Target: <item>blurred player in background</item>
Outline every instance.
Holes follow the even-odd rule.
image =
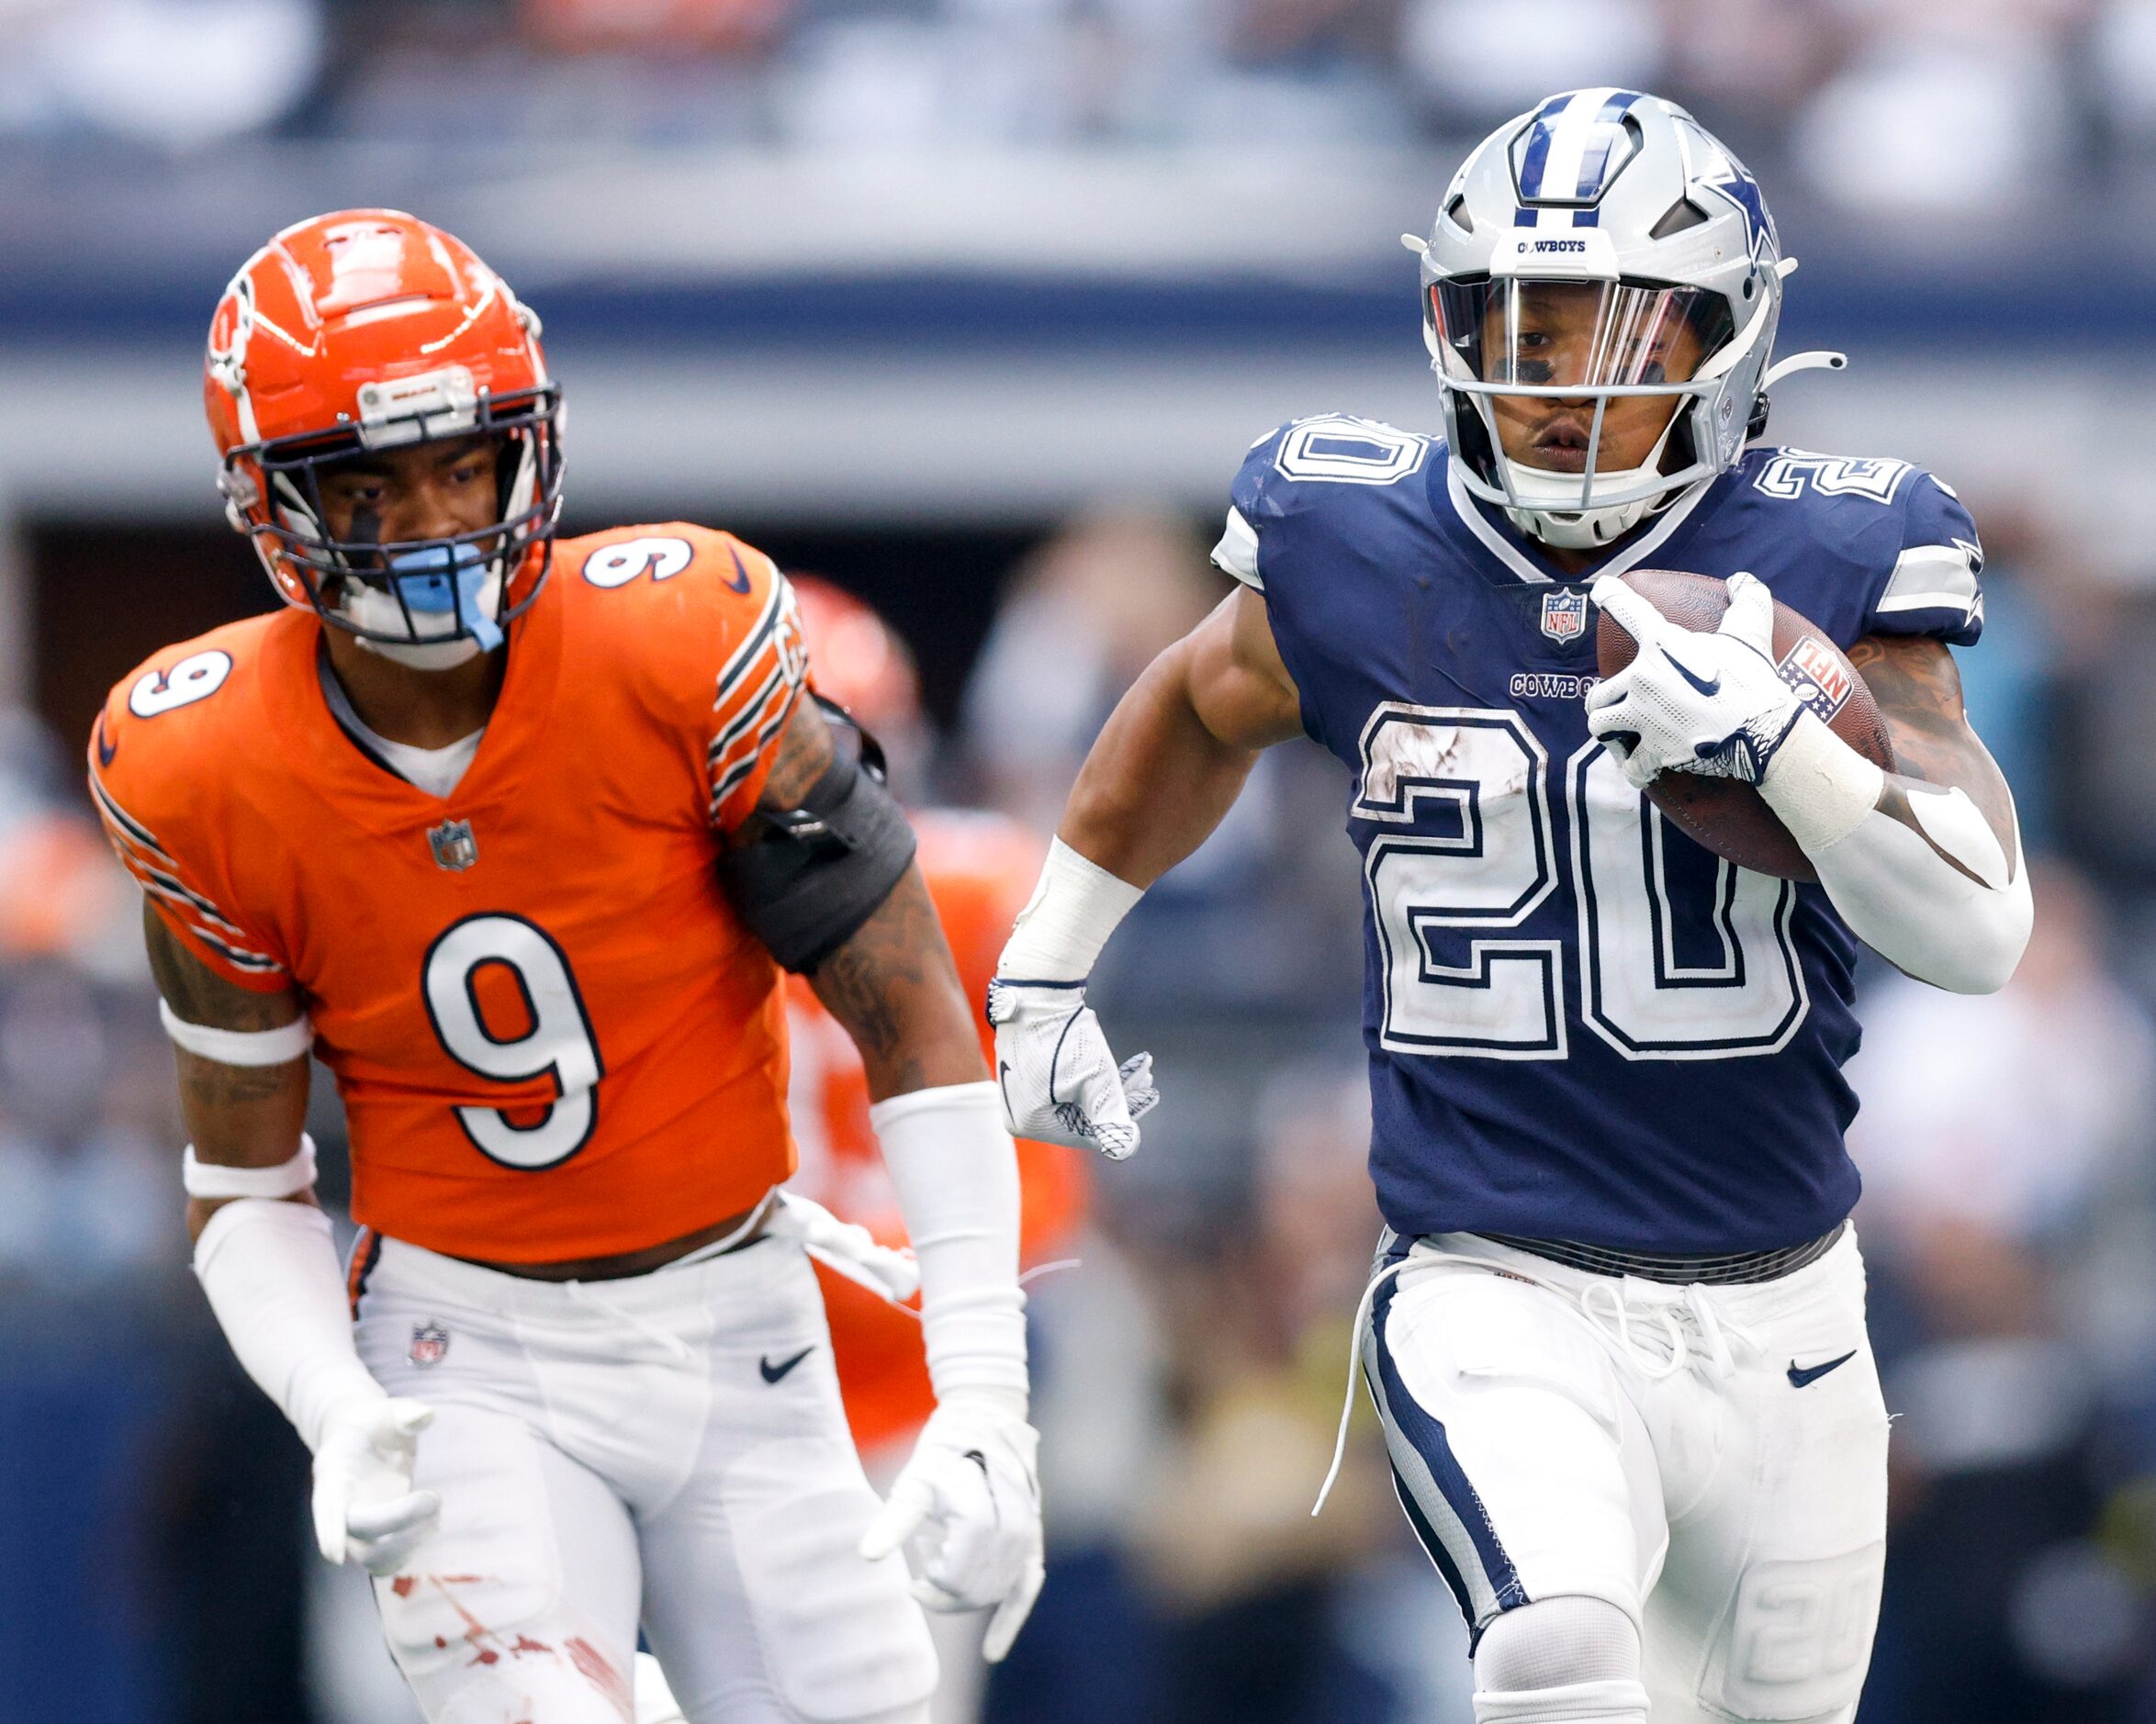
[[[147,894],[146,935],[179,1066],[197,1273],[237,1355],[314,1453],[313,1521],[323,1555],[370,1569],[393,1655],[436,1724],[609,1724],[627,1718],[639,1616],[692,1720],[922,1720],[937,1672],[899,1550],[919,1569],[913,1594],[940,1609],[995,1608],[985,1650],[1000,1657],[1039,1586],[1040,1543],[1017,1263],[1016,1171],[970,1012],[896,807],[863,754],[810,695],[795,601],[770,560],[726,534],[674,522],[554,543],[562,487],[559,403],[529,310],[456,239],[406,215],[362,209],[289,228],[241,267],[214,315],[205,388],[231,524],[251,538],[286,608],[163,651],[113,690],[91,738],[90,785],[115,846]],[[881,1507],[848,1439],[810,1253],[908,1293],[912,1264],[778,1188],[791,1176],[782,966],[804,977],[860,1051],[872,1126],[916,1253],[933,1409]],[[347,1302],[303,1132],[310,1043],[335,1076],[351,1125],[355,1248]]]
[[[1367,889],[1365,1018],[1383,1244],[1357,1344],[1408,1515],[1471,1625],[1481,1724],[1682,1724],[1735,1718],[1847,1724],[1866,1675],[1883,1558],[1887,1420],[1866,1336],[1842,1065],[1858,1045],[1850,980],[1859,938],[1915,977],[1966,992],[1997,989],[2018,960],[2032,917],[2010,793],[1964,718],[1951,655],[1981,630],[1976,529],[1949,488],[1904,463],[1756,446],[1775,378],[1825,355],[1769,364],[1788,268],[1757,184],[1683,109],[1628,90],[1560,94],[1500,129],[1469,156],[1417,251],[1447,434],[1442,441],[1339,416],[1293,421],[1252,447],[1214,559],[1241,587],[1139,680],[1096,741],[991,992],[1001,1086],[1015,1130],[1129,1154],[1152,1094],[1143,1055],[1118,1069],[1084,997],[1095,957],[1124,912],[1222,819],[1262,748],[1306,732],[1342,760]],[[1753,783],[1817,871],[1808,885],[1735,868],[1667,824],[1640,792],[1664,769]],[[1771,590],[1857,659],[1889,725],[1899,771],[1888,774],[1837,738],[1770,655]],[[1728,578],[1729,611],[1718,633],[1679,631],[1615,577],[1655,565]],[[1589,595],[1643,644],[1632,666],[1597,687]]]
[[[868,1075],[854,1042],[804,979],[794,978],[787,992],[792,1056],[789,1099],[800,1164],[787,1189],[804,1193],[886,1246],[904,1247],[908,1235],[895,1189],[875,1147]],[[908,806],[918,867],[952,951],[960,979],[975,999],[984,998],[998,956],[1039,875],[1045,846],[1017,821],[987,811]],[[848,1419],[872,1476],[885,1476],[935,1405],[919,1326],[910,1312],[825,1265],[818,1265]],[[825,580],[793,577],[817,691],[843,708],[880,742],[888,737],[917,764],[925,754],[917,676],[905,645],[872,609]],[[1021,1195],[1021,1265],[1028,1270],[1055,1258],[1072,1242],[1084,1215],[1089,1168],[1066,1147],[1022,1140],[1016,1144]],[[915,782],[893,768],[894,787],[902,792]],[[983,1052],[993,1053],[993,1032],[983,1023]]]
[[[800,1163],[788,1185],[893,1248],[910,1244],[903,1205],[877,1147],[868,1073],[852,1037],[803,978],[789,981],[790,1112]],[[999,954],[1039,871],[1044,846],[1020,823],[987,811],[913,807],[907,812],[918,845],[915,859],[969,994],[983,998]],[[872,1481],[893,1476],[937,1405],[919,1320],[913,1311],[825,1262],[816,1264],[848,1422]],[[817,689],[891,752],[893,786],[902,792],[918,784],[929,749],[912,654],[872,608],[825,580],[792,576]],[[1072,1243],[1084,1216],[1089,1166],[1067,1147],[1021,1140],[1016,1145],[1021,1205],[1020,1259],[1027,1271],[1052,1259]],[[951,1632],[938,1631],[944,1673],[933,1707],[938,1722],[972,1715],[977,1662],[963,1640],[978,1629],[962,1618],[948,1618]],[[656,1665],[638,1660],[639,1724],[665,1724],[680,1715],[668,1706]],[[981,1023],[984,1052],[993,1052],[992,1031]]]

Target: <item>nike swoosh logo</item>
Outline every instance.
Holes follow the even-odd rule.
[[[105,713],[101,711],[97,721],[95,741],[101,767],[109,767],[117,754],[117,742],[108,743],[107,739]]]
[[[759,1358],[759,1370],[763,1379],[769,1384],[774,1384],[780,1382],[804,1360],[814,1349],[813,1345],[775,1366],[766,1358]]]
[[[736,549],[729,544],[728,548],[735,568],[735,577],[726,583],[736,592],[745,594],[750,590],[750,578]]]
[[[1800,1369],[1792,1360],[1786,1373],[1792,1386],[1801,1388],[1810,1384],[1855,1357],[1855,1349],[1839,1357],[1813,1367]]]
[[[1665,654],[1666,659],[1695,690],[1704,696],[1712,697],[1719,692],[1721,678],[1718,673],[1712,681],[1702,679],[1697,676],[1674,656]]]

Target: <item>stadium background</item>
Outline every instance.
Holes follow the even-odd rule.
[[[218,288],[273,228],[345,203],[407,207],[463,234],[540,310],[570,405],[569,529],[680,517],[725,525],[881,606],[919,657],[930,722],[902,756],[912,797],[993,803],[1045,824],[1102,715],[1140,666],[1218,596],[1203,554],[1241,448],[1284,417],[1333,409],[1433,427],[1403,229],[1423,229],[1459,156],[1486,128],[1552,88],[1615,82],[1682,98],[1751,163],[1798,257],[1780,348],[1844,347],[1851,372],[1783,385],[1772,435],[1814,449],[1908,456],[1954,481],[1985,531],[1991,632],[1964,662],[1974,720],[2013,776],[2040,869],[2038,943],[2004,996],[1970,1003],[1870,976],[1859,1141],[1878,1343],[1896,1424],[1892,1555],[1866,1724],[2156,1718],[2156,506],[2148,475],[2156,330],[2156,0],[0,0],[0,1718],[10,1724],[403,1724],[361,1592],[304,1550],[301,1449],[230,1362],[185,1271],[171,1086],[125,886],[88,824],[76,755],[103,688],[152,647],[271,602],[252,556],[220,524],[197,397],[200,335]],[[1138,1162],[1103,1172],[1082,1268],[1036,1288],[1052,1571],[1036,1621],[987,1696],[993,1720],[1465,1721],[1463,1637],[1389,1501],[1367,1429],[1325,1518],[1309,1522],[1375,1216],[1361,1172],[1354,891],[1333,767],[1300,744],[1272,758],[1220,837],[1153,895],[1111,948],[1102,1005],[1120,1046],[1154,1047],[1168,1095]]]

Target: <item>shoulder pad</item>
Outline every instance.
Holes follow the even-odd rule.
[[[581,638],[612,656],[608,672],[634,680],[666,722],[695,734],[705,754],[713,822],[729,829],[747,814],[769,763],[771,747],[807,678],[807,661],[793,590],[770,557],[722,531],[679,521],[619,528],[566,543],[559,550]]]
[[[1267,524],[1318,509],[1343,495],[1337,487],[1389,487],[1421,470],[1436,441],[1370,420],[1342,414],[1322,414],[1292,420],[1252,443],[1233,482],[1226,530],[1212,554],[1217,566],[1260,590],[1263,585],[1258,567],[1260,547]]]
[[[1863,630],[1869,632],[1937,634],[1959,645],[1973,642],[1982,629],[1982,605],[1980,579],[1983,555],[1974,521],[1949,485],[1915,465],[1892,458],[1836,456],[1788,448],[1765,448],[1749,453],[1745,465],[1752,491],[1768,499],[1794,506],[1809,537],[1848,565],[1867,585]]]
[[[242,779],[251,747],[264,740],[267,723],[253,680],[264,639],[274,629],[310,626],[297,611],[248,620],[157,653],[114,686],[94,724],[86,759],[89,793],[116,853],[168,924],[214,970],[242,986],[275,990],[289,980],[272,935],[243,924],[226,879],[230,837],[218,817]]]

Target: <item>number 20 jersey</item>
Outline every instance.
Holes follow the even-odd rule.
[[[1405,1235],[1466,1229],[1661,1253],[1715,1254],[1778,1248],[1818,1236],[1849,1213],[1859,1186],[1842,1137],[1857,1104],[1840,1069],[1859,1041],[1852,1006],[1856,944],[1822,890],[1729,867],[1665,822],[1587,733],[1582,700],[1595,678],[1593,577],[1633,567],[1668,567],[1723,577],[1748,569],[1841,648],[1868,634],[1915,633],[1970,644],[1981,631],[1980,549],[1970,516],[1944,484],[1906,464],[1759,447],[1586,575],[1566,579],[1456,481],[1443,443],[1364,420],[1331,417],[1295,421],[1254,445],[1237,477],[1217,563],[1263,594],[1275,643],[1301,694],[1305,729],[1351,770],[1347,828],[1363,857],[1365,889],[1365,1031],[1373,1096],[1372,1168],[1385,1219]]]
[[[474,761],[446,799],[433,797],[370,758],[336,721],[324,694],[320,621],[294,608],[234,624],[158,654],[113,689],[90,741],[90,787],[115,847],[168,926],[203,963],[241,987],[299,991],[350,1120],[355,1219],[390,1236],[453,1255],[502,1261],[562,1260],[641,1249],[747,1209],[790,1172],[783,989],[776,966],[727,905],[713,872],[723,833],[747,816],[807,673],[791,588],[767,557],[724,534],[673,522],[561,542],[547,586],[511,629],[504,684]]]

